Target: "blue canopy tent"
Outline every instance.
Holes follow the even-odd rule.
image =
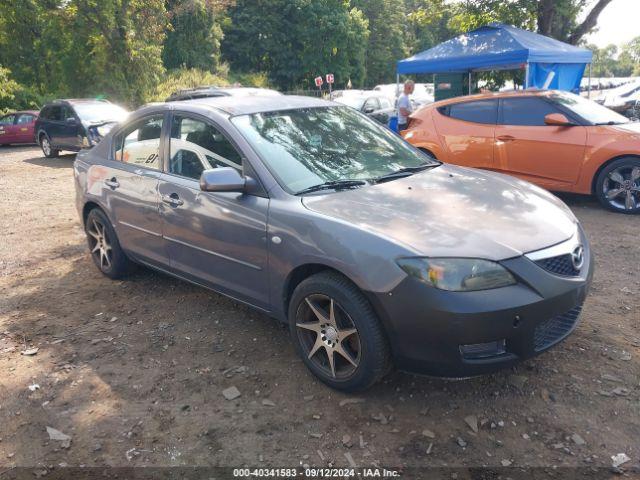
[[[408,74],[469,73],[469,89],[471,89],[471,72],[495,70],[525,69],[525,88],[534,87],[548,89],[574,90],[578,89],[587,64],[591,65],[592,52],[586,49],[573,46],[548,37],[500,23],[492,23],[440,44],[397,63],[398,84],[400,74]]]

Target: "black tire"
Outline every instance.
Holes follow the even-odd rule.
[[[595,194],[599,201],[605,208],[619,213],[630,214],[640,214],[640,176],[640,158],[634,157],[623,157],[612,162],[605,166],[599,174],[595,183]]]
[[[49,138],[45,133],[41,133],[39,137],[39,144],[46,158],[54,158],[59,156],[60,151],[51,147],[51,142]]]
[[[85,230],[91,256],[95,264],[103,274],[112,279],[118,279],[132,272],[134,265],[127,257],[121,248],[116,234],[111,223],[103,211],[98,208],[95,208],[89,212],[85,225]],[[96,234],[104,236],[109,249],[104,249],[96,250],[97,246],[100,242]],[[109,251],[110,255],[107,262],[105,257]]]
[[[301,282],[294,291],[288,309],[288,314],[291,337],[297,351],[305,364],[317,378],[334,389],[350,392],[365,390],[377,382],[391,370],[391,358],[387,339],[381,323],[369,302],[358,288],[349,280],[336,272],[326,271],[314,275]],[[304,314],[313,316],[313,310],[307,302],[307,298],[326,298],[333,300],[336,309],[335,318],[338,323],[348,322],[354,326],[340,330],[336,330],[339,334],[356,329],[356,333],[345,337],[336,342],[343,351],[350,349],[346,342],[357,343],[357,353],[349,356],[357,361],[357,366],[351,365],[341,353],[336,352],[334,357],[335,369],[331,368],[328,361],[329,351],[327,347],[317,349],[315,354],[309,355],[314,348],[310,345],[313,341],[320,342],[325,338],[323,333],[307,330],[296,325],[304,323]],[[347,373],[342,374],[338,368],[339,363],[343,364]],[[325,309],[323,313],[328,315],[329,311]],[[324,366],[320,363],[325,359]]]

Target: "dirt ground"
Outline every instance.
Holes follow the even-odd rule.
[[[75,209],[72,174],[73,154],[47,160],[33,147],[0,147],[0,477],[16,467],[33,467],[42,475],[61,466],[349,466],[351,458],[357,466],[434,467],[600,467],[611,468],[611,456],[624,452],[630,459],[620,469],[640,473],[640,218],[606,212],[589,197],[562,196],[582,222],[595,250],[597,272],[579,327],[563,344],[517,368],[494,375],[458,381],[425,378],[396,372],[371,390],[356,397],[337,393],[316,382],[293,352],[286,329],[269,318],[207,290],[144,269],[125,281],[112,281],[101,275],[91,262]],[[49,439],[48,426],[71,437],[70,441]],[[242,395],[230,402],[221,392],[234,385]]]

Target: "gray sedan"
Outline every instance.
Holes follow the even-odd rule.
[[[548,349],[574,331],[590,284],[594,264],[586,237],[572,212],[556,197],[526,182],[507,176],[441,164],[352,108],[304,97],[222,97],[148,106],[139,110],[91,150],[79,152],[74,167],[78,206],[94,263],[108,278],[124,277],[138,263],[211,289],[243,302],[289,324],[292,341],[308,368],[329,386],[351,392],[369,387],[389,371],[392,365],[408,371],[451,377],[477,375],[503,368]]]

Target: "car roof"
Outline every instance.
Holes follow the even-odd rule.
[[[37,116],[39,115],[39,111],[33,110],[20,110],[22,111],[18,111],[8,112],[1,116],[13,115],[28,114]]]
[[[87,99],[77,98],[75,99],[58,99],[48,102],[45,106],[51,105],[70,104],[70,105],[88,103],[103,103],[108,104],[112,103],[105,99]]]
[[[437,107],[457,103],[476,100],[493,99],[519,97],[529,97],[548,96],[557,92],[554,90],[547,90],[530,89],[526,90],[520,90],[505,92],[492,92],[476,94],[472,95],[460,96],[438,101],[431,104],[429,106]]]
[[[280,95],[282,96],[231,96],[211,97],[180,101],[179,105],[174,103],[175,108],[179,108],[190,105],[203,107],[207,107],[218,110],[233,116],[238,115],[261,113],[275,111],[334,106],[338,106],[342,107],[342,105],[313,97]]]
[[[226,87],[208,86],[202,86],[198,87],[183,89],[173,92],[165,101],[180,101],[192,99],[188,97],[203,98],[209,95],[214,96],[257,95],[265,95],[280,96],[282,94],[276,90],[266,88],[252,87],[236,87],[230,86]]]

